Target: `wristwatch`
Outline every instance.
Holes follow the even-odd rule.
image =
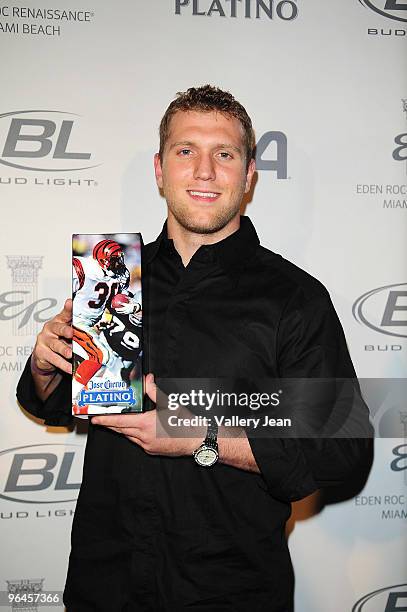
[[[211,422],[208,427],[206,436],[202,444],[193,452],[193,456],[197,464],[202,467],[211,467],[217,462],[219,457],[217,440],[218,428],[216,424]]]

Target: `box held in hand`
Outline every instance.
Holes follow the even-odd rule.
[[[76,416],[133,412],[143,412],[142,343],[142,312],[141,263],[142,239],[140,233],[117,233],[113,234],[73,234],[72,246],[73,344],[72,412]]]

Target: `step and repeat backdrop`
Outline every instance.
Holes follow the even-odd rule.
[[[264,244],[313,274],[327,286],[343,325],[358,375],[364,380],[402,379],[406,374],[407,338],[406,218],[407,214],[407,4],[406,0],[191,0],[53,1],[0,2],[1,93],[0,98],[0,181],[1,215],[0,270],[0,335],[1,418],[0,441],[0,592],[22,594],[29,584],[40,592],[62,591],[66,572],[71,522],[80,483],[86,432],[47,427],[24,412],[14,399],[17,381],[42,324],[59,311],[70,292],[70,242],[72,233],[142,232],[146,243],[159,233],[167,209],[155,186],[152,159],[158,148],[158,123],[175,92],[209,82],[231,91],[249,110],[256,130],[258,171],[254,191],[245,207]],[[337,492],[329,497],[316,496],[295,504],[287,533],[296,574],[296,609],[300,612],[390,612],[407,609],[407,407],[403,395],[396,407],[392,394],[368,391],[378,433],[374,465],[366,485],[352,492]],[[385,437],[389,410],[398,424],[397,437]],[[5,602],[5,609],[25,609]]]

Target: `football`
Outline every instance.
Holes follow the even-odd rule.
[[[130,299],[128,295],[122,294],[119,293],[114,296],[111,302],[112,307],[115,309],[129,303]]]

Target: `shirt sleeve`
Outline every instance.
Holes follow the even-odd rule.
[[[281,317],[277,335],[277,366],[279,378],[332,379],[334,385],[336,379],[353,379],[353,388],[356,398],[350,399],[355,416],[363,425],[364,437],[322,437],[274,439],[248,436],[254,457],[271,494],[282,501],[296,501],[323,487],[342,485],[357,473],[362,480],[367,477],[371,466],[373,454],[372,428],[369,422],[369,411],[362,398],[342,328],[328,294],[322,286],[321,292],[309,297],[300,289],[288,302]],[[337,410],[348,411],[347,401],[342,399]]]
[[[62,373],[63,378],[60,383],[45,402],[41,401],[36,394],[35,385],[31,370],[31,355],[26,364],[17,386],[17,398],[20,405],[32,415],[39,418],[44,419],[46,425],[61,426],[69,426],[72,422],[71,385],[71,378],[68,374]]]

